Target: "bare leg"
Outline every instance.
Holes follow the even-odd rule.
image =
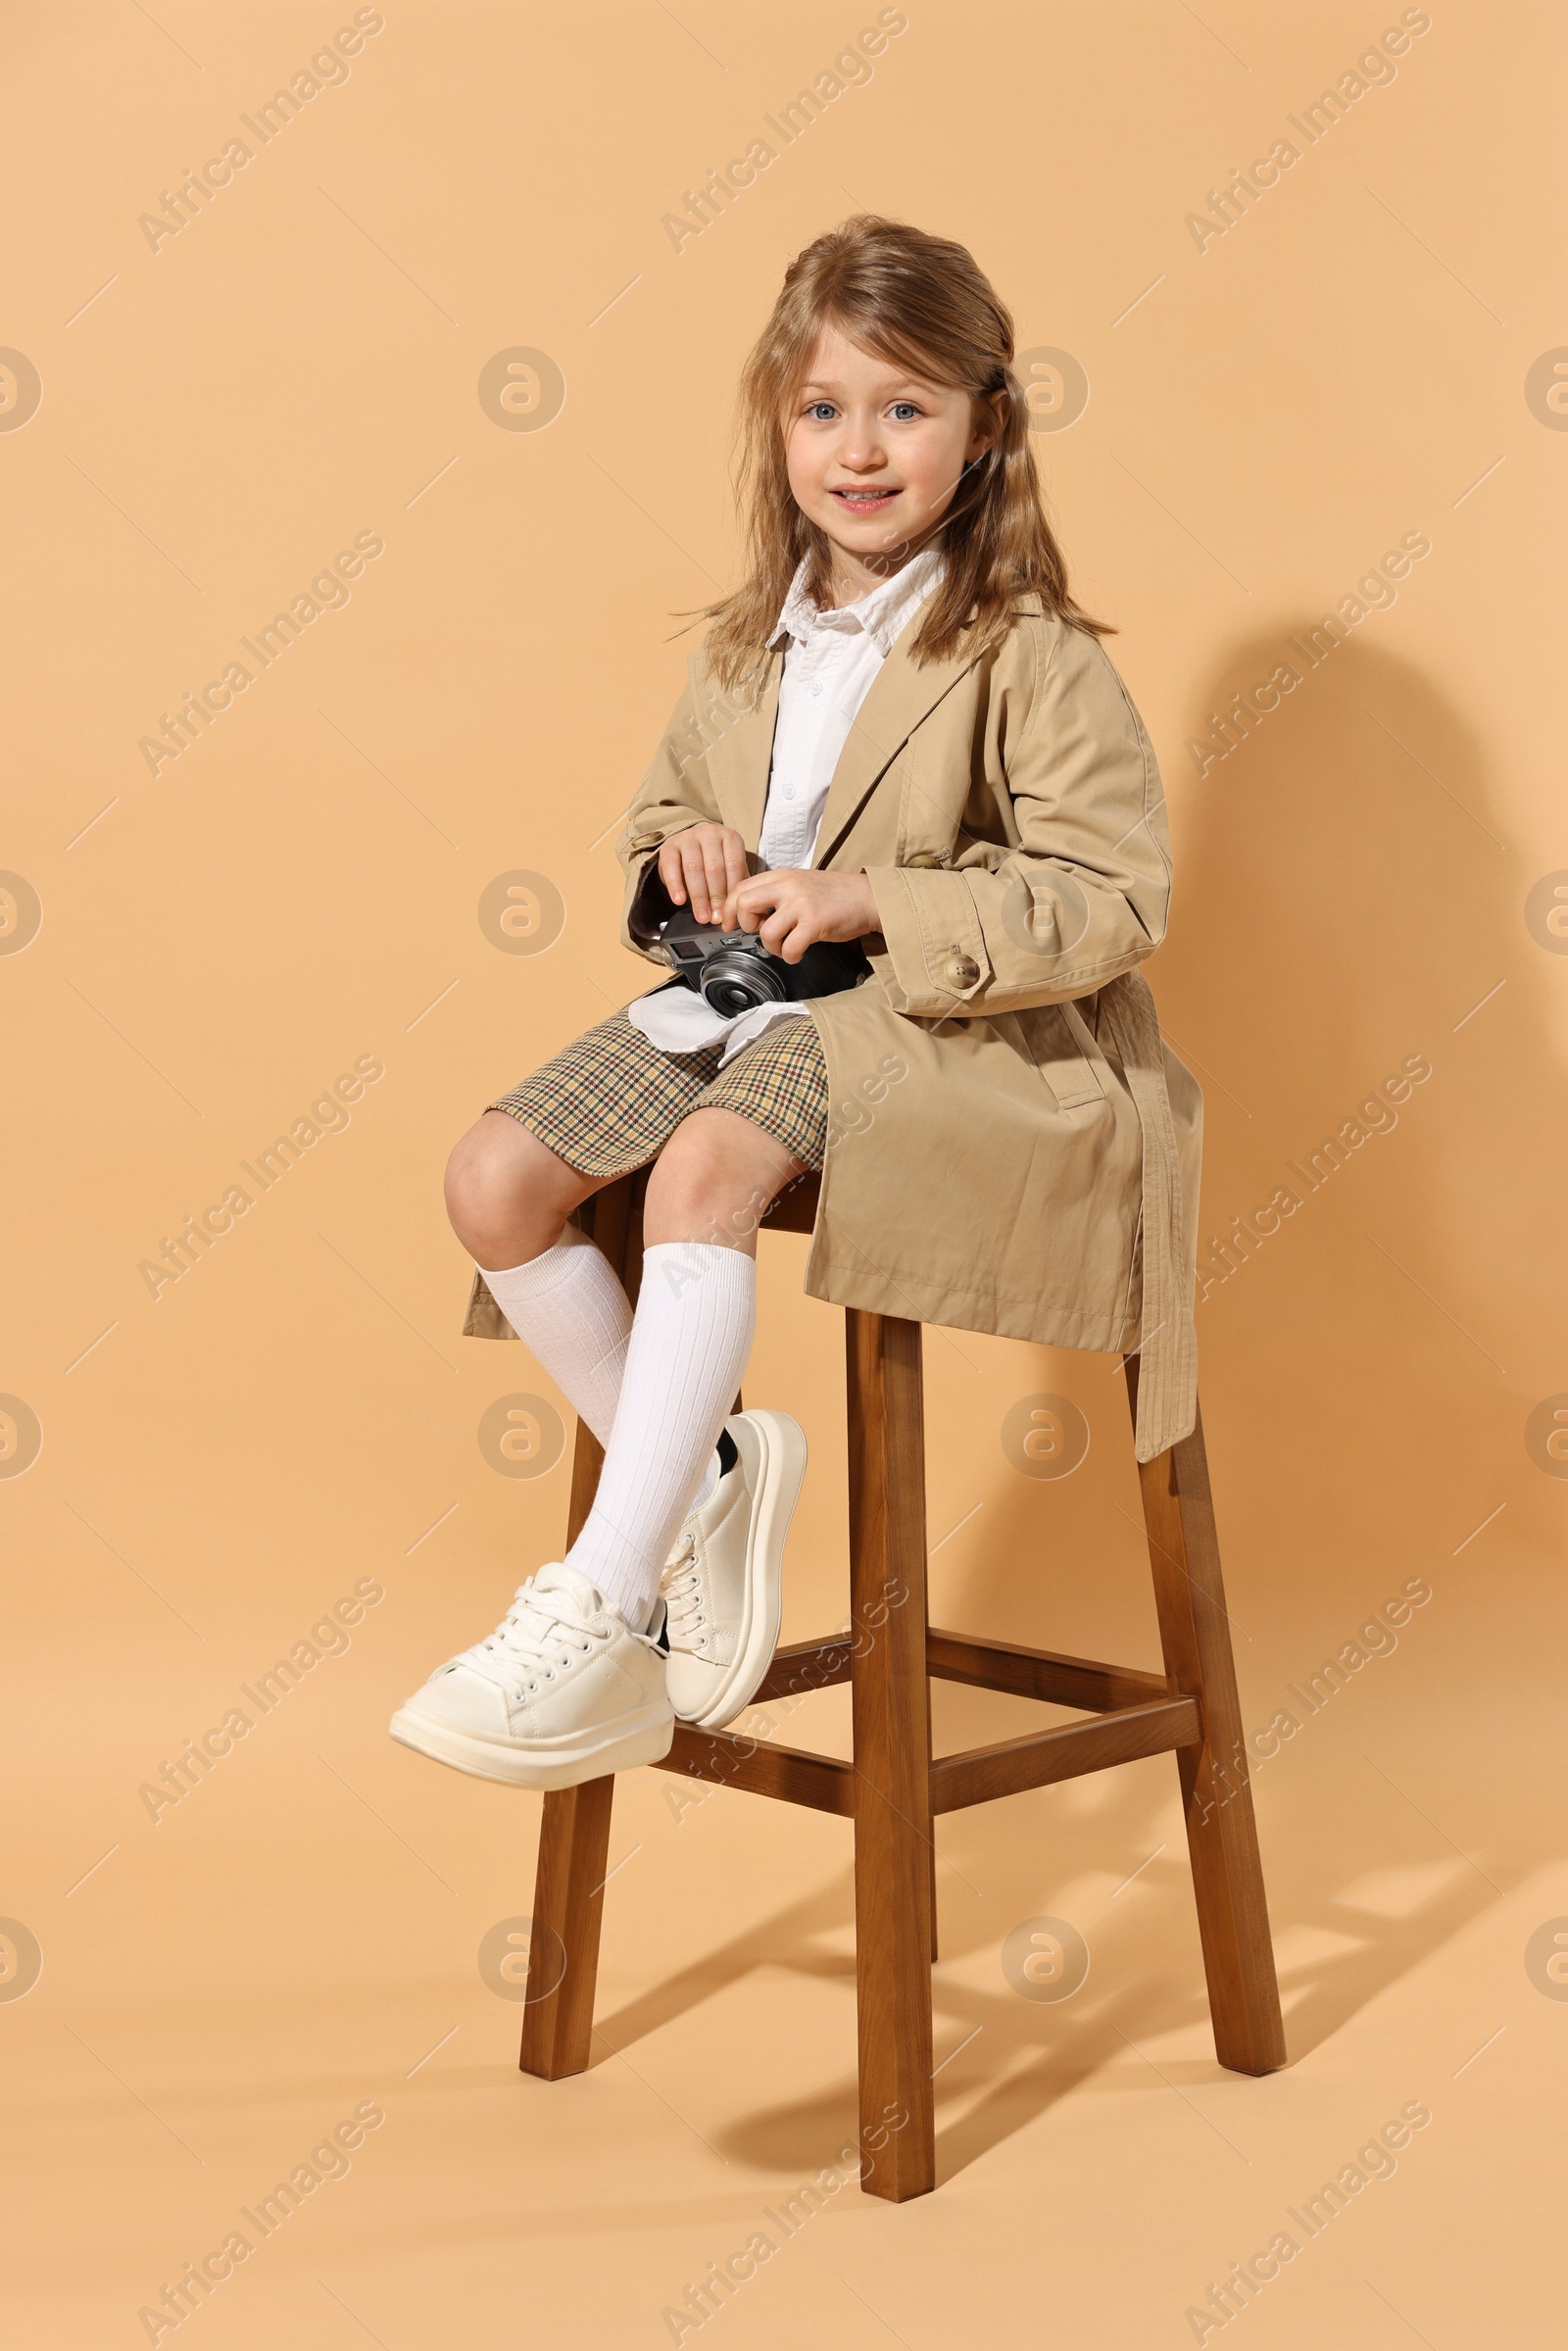
[[[685,1241],[735,1248],[755,1259],[759,1224],[775,1195],[807,1169],[786,1147],[745,1117],[724,1108],[697,1109],[680,1124],[659,1157],[650,1178],[644,1211],[645,1247]]]
[[[556,1245],[569,1213],[612,1179],[590,1177],[569,1166],[506,1111],[487,1110],[455,1147],[446,1170],[445,1195],[449,1218],[456,1235],[482,1268],[494,1270],[521,1265]]]

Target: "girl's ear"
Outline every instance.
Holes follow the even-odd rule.
[[[1005,433],[1005,407],[1010,395],[1004,386],[977,401],[968,456],[970,464],[1003,441]]]

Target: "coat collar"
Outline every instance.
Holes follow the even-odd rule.
[[[895,638],[851,729],[831,782],[817,837],[816,866],[828,866],[890,763],[914,730],[970,667],[974,657],[964,653],[917,666],[909,656],[915,629],[909,625]],[[708,752],[709,772],[723,818],[740,831],[749,851],[758,849],[768,783],[784,658],[782,644],[774,642],[757,699],[724,723]],[[860,608],[885,599],[904,577],[901,573],[863,600]],[[780,636],[788,627],[789,600],[780,620]],[[879,610],[873,617],[885,623],[893,612]]]

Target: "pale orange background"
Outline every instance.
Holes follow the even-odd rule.
[[[1208,1092],[1202,1237],[1253,1210],[1406,1054],[1433,1064],[1401,1114],[1200,1309],[1201,1377],[1247,1722],[1258,1725],[1408,1577],[1433,1599],[1256,1780],[1293,2066],[1260,2082],[1216,2068],[1167,1759],[944,1820],[938,2074],[940,2189],[897,2210],[846,2189],[700,2333],[704,2343],[1172,2345],[1195,2339],[1183,2313],[1410,2099],[1433,2123],[1246,2314],[1254,2347],[1548,2341],[1564,2005],[1526,1975],[1527,1938],[1567,1909],[1557,1698],[1564,1487],[1526,1450],[1527,1416],[1568,1385],[1560,1241],[1566,962],[1526,928],[1526,894],[1568,862],[1553,671],[1563,440],[1526,406],[1526,370],[1568,337],[1561,302],[1559,24],[1547,7],[1434,5],[1432,30],[1237,227],[1200,254],[1184,220],[1398,17],[1364,5],[931,6],[718,222],[675,254],[661,220],[875,17],[814,0],[768,12],[707,0],[567,12],[394,0],[352,69],[156,256],[136,223],[353,12],[116,2],[12,16],[3,111],[9,271],[0,337],[40,370],[42,407],[1,444],[7,867],[39,893],[42,930],[0,966],[7,1053],[6,1331],[0,1384],[39,1416],[42,1453],[1,1492],[9,1584],[6,1913],[39,1938],[42,1979],[1,2013],[13,2135],[11,2340],[46,2351],[145,2342],[137,2313],[365,2098],[387,2122],[172,2339],[218,2346],[658,2345],[680,2295],[854,2132],[850,1841],[841,1824],[725,1791],[680,1822],[658,1773],[618,1791],[593,2071],[554,2086],[515,2074],[519,2013],[479,1978],[480,1937],[529,1908],[539,1800],[440,1770],[387,1739],[391,1708],[560,1545],[566,1475],[497,1476],[475,1431],[498,1396],[553,1391],[524,1354],[458,1338],[467,1269],[439,1207],[445,1151],[483,1102],[640,984],[616,943],[612,828],[664,722],[684,660],[672,617],[734,577],[725,454],[732,382],[792,253],[854,207],[883,210],[968,243],[1035,345],[1071,351],[1092,386],[1080,420],[1036,442],[1073,572],[1151,728],[1165,773],[1180,878],[1156,997]],[[959,1334],[927,1341],[933,1614],[978,1632],[1149,1664],[1156,1652],[1115,1365]],[[844,1611],[841,1317],[800,1294],[804,1242],[768,1240],[751,1396],[797,1412],[814,1454],[789,1560],[787,1637],[835,1626]],[[1433,553],[1248,745],[1200,779],[1185,741],[1411,529]],[[386,1065],[352,1116],[155,1304],[137,1265],[362,1053]],[[193,748],[151,777],[136,742],[363,529],[386,554]],[[152,1824],[137,1789],[364,1577],[385,1600],[198,1789]],[[1095,1440],[1076,1476],[1032,1483],[1002,1452],[1004,1414],[1037,1390],[1075,1397]],[[1007,1932],[1049,1914],[1089,1940],[1090,1981],[1060,2006],[1016,1997],[999,1964]],[[567,397],[547,430],[499,430],[475,393],[485,363],[514,345],[550,354]],[[500,954],[475,911],[497,874],[545,873],[567,908],[549,953]],[[940,1744],[1009,1735],[1033,1709],[937,1686]],[[839,1691],[791,1730],[843,1747]]]

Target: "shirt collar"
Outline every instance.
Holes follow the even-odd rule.
[[[879,583],[852,606],[820,611],[809,599],[804,587],[809,562],[803,560],[792,580],[770,641],[774,645],[783,631],[802,644],[819,630],[850,634],[858,629],[873,638],[885,658],[912,612],[938,585],[945,564],[941,547],[926,547],[891,577]]]

